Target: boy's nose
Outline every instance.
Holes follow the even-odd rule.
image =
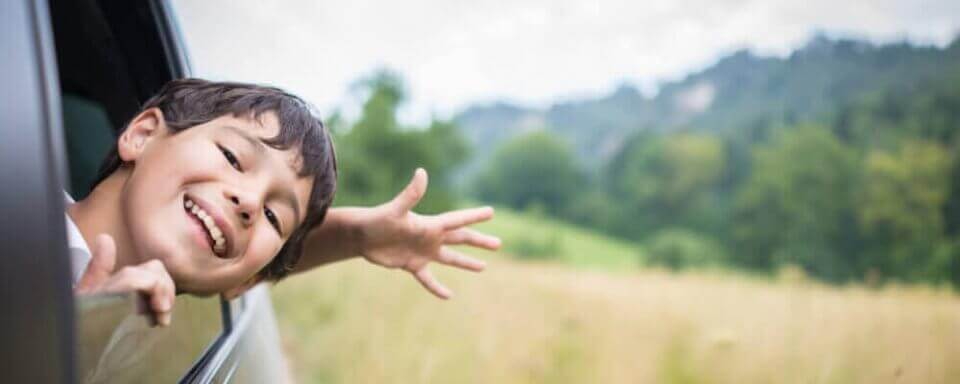
[[[244,198],[238,194],[228,192],[227,195],[228,199],[232,202],[236,211],[244,226],[249,225],[252,221],[257,211],[254,203],[253,205],[252,200]]]
[[[242,212],[241,210],[240,214],[241,218],[245,221],[249,220],[250,216],[247,212]],[[235,196],[231,196],[230,198],[233,203],[238,206],[240,205],[239,198]]]

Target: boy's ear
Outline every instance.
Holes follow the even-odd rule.
[[[222,293],[225,299],[231,300],[241,295],[250,289],[258,284],[263,281],[263,276],[259,273],[249,279],[238,286],[230,289]]]
[[[151,140],[165,132],[166,126],[162,111],[158,108],[150,108],[137,115],[123,132],[118,139],[117,146],[118,154],[121,160],[125,162],[131,162],[137,159]]]

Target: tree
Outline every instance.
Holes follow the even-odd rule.
[[[496,151],[488,166],[473,183],[479,198],[487,201],[505,204],[518,209],[523,209],[533,205],[541,205],[553,216],[562,216],[570,205],[575,203],[574,199],[584,191],[584,175],[575,160],[569,145],[546,131],[538,131],[511,140]]]
[[[616,232],[626,237],[637,238],[644,237],[655,230],[670,227],[685,227],[703,231],[713,230],[719,220],[713,199],[724,169],[725,153],[722,142],[714,136],[684,133],[665,136],[642,134],[635,136],[611,162],[605,176],[610,194],[619,208],[620,217],[616,219],[617,225]]]
[[[869,237],[871,264],[885,275],[916,279],[936,280],[947,278],[937,270],[945,271],[948,267],[937,261],[937,252],[948,252],[938,249],[945,242],[943,210],[949,191],[950,158],[946,150],[939,144],[927,141],[907,141],[896,152],[874,151],[867,156],[864,168],[863,189],[858,200],[858,220],[863,232]]]
[[[856,249],[859,245],[852,207],[857,165],[855,153],[827,130],[817,126],[801,126],[779,132],[770,144],[756,148],[753,153],[753,173],[737,193],[733,220],[735,247],[731,259],[741,266],[768,271],[783,264],[796,264],[812,275],[835,281],[844,280],[859,274]]]
[[[469,153],[466,143],[453,123],[433,120],[428,127],[402,127],[397,120],[396,114],[405,97],[404,86],[401,77],[391,72],[382,70],[359,82],[356,87],[367,94],[360,118],[348,129],[340,129],[337,152],[340,172],[337,204],[376,204],[387,200],[404,187],[417,167],[424,167],[430,173],[430,185],[429,192],[416,208],[419,212],[434,213],[455,208],[457,196],[450,180],[452,172],[465,161]]]

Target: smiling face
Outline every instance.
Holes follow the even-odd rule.
[[[118,153],[130,170],[120,196],[122,216],[129,233],[130,241],[138,260],[161,259],[174,280],[178,290],[201,294],[220,292],[246,283],[274,257],[305,216],[313,178],[298,175],[301,159],[296,146],[286,150],[273,148],[262,141],[276,136],[280,128],[275,114],[268,111],[255,120],[226,115],[176,133],[169,132],[158,109],[150,109],[138,116],[118,140]]]

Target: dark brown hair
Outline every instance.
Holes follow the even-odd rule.
[[[314,180],[304,221],[290,236],[274,259],[259,273],[264,279],[278,281],[291,272],[300,258],[303,242],[308,231],[321,224],[333,200],[336,188],[337,165],[333,144],[328,131],[309,105],[300,98],[275,87],[229,82],[214,82],[198,79],[178,79],[166,84],[142,106],[141,112],[156,107],[162,112],[167,127],[175,133],[226,115],[257,120],[263,113],[274,112],[279,120],[280,129],[276,137],[264,140],[267,145],[283,150],[298,146],[302,160],[299,176],[313,176]],[[99,184],[122,165],[116,145],[101,166],[95,184]]]

